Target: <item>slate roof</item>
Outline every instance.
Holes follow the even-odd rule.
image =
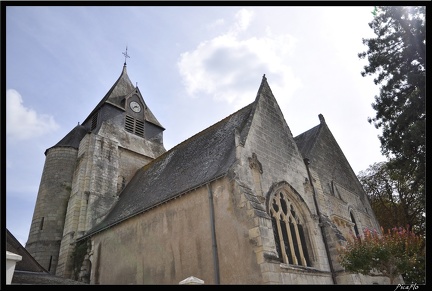
[[[11,283],[11,285],[88,285],[88,284],[69,279],[67,279],[57,276],[51,274],[42,267],[30,254],[12,234],[7,228],[6,231],[6,250],[18,255],[22,257],[21,261],[17,261]]]
[[[321,127],[321,124],[318,125],[303,133],[295,137],[294,138],[294,139],[301,154],[303,158],[310,158],[309,155],[311,152],[319,135]]]
[[[21,261],[18,261],[16,264],[15,270],[34,272],[47,272],[28,252],[21,244],[12,234],[7,228],[6,231],[6,250],[21,256]]]
[[[89,115],[82,124],[83,124],[92,117],[95,112],[106,103],[113,105],[120,108],[124,109],[124,98],[134,92],[141,96],[138,87],[134,87],[127,74],[126,65],[124,65],[122,72],[120,76],[107,93]],[[71,130],[68,134],[55,145],[52,147],[66,146],[76,148],[78,148],[80,142],[84,136],[88,131],[83,125],[78,125]],[[146,104],[144,100],[141,101],[144,103],[144,114],[145,120],[160,127],[160,128],[165,129],[159,122]],[[47,152],[50,148],[45,151],[45,156]]]
[[[93,234],[158,205],[225,175],[236,159],[235,144],[235,129],[242,131],[247,122],[252,110],[254,102],[176,146],[139,170],[123,190],[117,203],[103,221],[88,232],[84,237]]]
[[[106,103],[113,105],[119,108],[125,109],[124,100],[126,96],[136,93],[140,96],[142,96],[138,88],[134,86],[128,76],[125,64],[119,77],[110,89],[98,104],[84,121],[84,123],[91,118],[96,111]],[[164,129],[162,125],[159,122],[145,103],[143,99],[144,105],[144,114],[145,120],[158,126]]]
[[[62,139],[55,145],[51,148],[56,147],[62,147],[60,146],[67,147],[72,147],[78,149],[79,145],[79,144],[82,139],[88,132],[88,130],[82,125],[77,125]],[[45,152],[45,156],[47,152],[50,148],[48,148]]]
[[[346,189],[355,193],[360,193],[361,200],[367,196],[363,188],[351,166],[333,135],[327,125],[322,114],[319,114],[320,124],[305,132],[293,138],[294,139],[303,158],[307,158],[314,161],[313,167],[320,177],[321,184],[334,181]]]
[[[70,279],[68,279],[53,275],[49,273],[41,272],[30,272],[15,270],[14,274],[12,278],[11,285],[90,285],[85,283],[77,281]]]
[[[318,116],[320,121],[320,124],[301,134],[295,137],[294,138],[294,139],[301,154],[303,158],[312,158],[308,155],[310,155],[324,126],[326,126],[325,120],[323,115],[319,114]]]

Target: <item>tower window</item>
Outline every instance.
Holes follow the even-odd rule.
[[[43,230],[44,222],[44,217],[42,217],[40,225],[40,230]]]
[[[48,269],[48,271],[51,271],[52,261],[53,257],[51,255],[50,257]]]
[[[92,117],[91,126],[91,130],[95,129],[97,125],[98,119],[98,112],[96,112]]]
[[[354,230],[356,237],[359,237],[359,233],[358,229],[357,224],[354,217],[352,212],[350,212],[351,221],[354,223]]]
[[[282,191],[278,191],[273,197],[271,201],[270,211],[274,233],[277,252],[284,263],[288,264],[304,266],[311,266],[306,241],[305,230],[300,216],[294,204],[291,202],[286,193]]]
[[[133,116],[126,115],[125,120],[125,130],[129,132],[137,135],[143,137],[144,135],[144,122],[140,120],[138,120],[132,117]]]

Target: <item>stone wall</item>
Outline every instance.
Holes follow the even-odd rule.
[[[72,187],[72,179],[77,157],[77,150],[70,147],[54,147],[47,151],[46,158],[34,212],[28,240],[26,244],[27,251],[47,270],[54,275],[57,267],[60,244],[63,234],[63,230],[67,206]]]

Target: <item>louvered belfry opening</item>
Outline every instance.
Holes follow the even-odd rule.
[[[144,137],[144,122],[141,120],[139,120],[129,115],[126,115],[125,120],[125,128],[128,132],[132,133],[141,137]]]
[[[91,123],[91,130],[93,130],[97,127],[98,119],[98,112],[97,112],[92,116]]]

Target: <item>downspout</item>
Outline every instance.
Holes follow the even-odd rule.
[[[212,248],[213,258],[214,276],[214,280],[216,285],[220,285],[220,278],[219,265],[217,247],[216,235],[215,226],[214,211],[213,196],[212,191],[210,185],[210,181],[207,185],[209,202],[211,232],[212,238]]]
[[[310,162],[308,158],[304,158],[304,162],[306,166],[307,171],[309,180],[311,185],[313,194],[314,202],[316,209],[318,217],[319,225],[321,229],[322,238],[324,243],[325,248],[327,257],[328,258],[330,270],[333,282],[333,284],[337,284],[335,273],[328,245],[324,232],[324,226],[322,222],[321,215],[317,201],[315,188],[314,187],[312,177],[310,172],[309,167]]]

